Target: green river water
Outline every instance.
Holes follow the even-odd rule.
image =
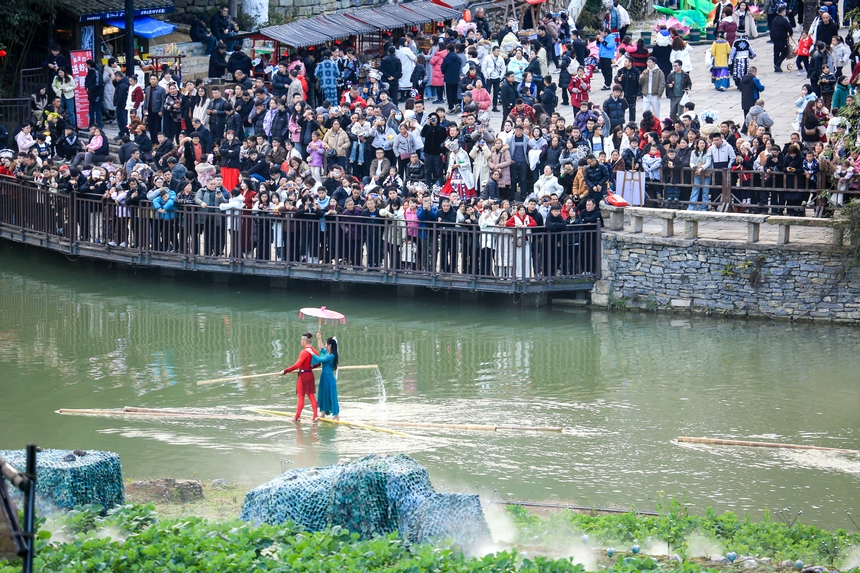
[[[825,452],[674,444],[676,436],[706,436],[860,449],[860,329],[838,326],[512,307],[509,303],[460,303],[421,290],[417,301],[359,294],[329,295],[327,285],[288,291],[178,279],[77,263],[0,243],[0,449],[20,447],[29,442],[52,448],[104,449],[120,453],[126,478],[171,477],[224,478],[251,486],[269,480],[284,468],[323,465],[371,453],[408,453],[428,468],[438,489],[481,493],[485,497],[654,509],[660,492],[686,500],[697,513],[709,506],[760,517],[765,507],[803,509],[803,521],[829,527],[850,527],[844,510],[860,511],[860,456]],[[299,334],[317,325],[298,318],[298,308],[322,305],[347,314],[347,325],[324,328],[324,335],[338,334],[342,365],[378,363],[381,371],[343,371],[338,378],[343,420],[564,426],[564,433],[459,431],[409,428],[409,437],[310,422],[272,421],[90,418],[56,415],[57,408],[186,407],[236,414],[248,407],[295,408],[294,376],[197,387],[196,380],[277,370],[295,361]]]

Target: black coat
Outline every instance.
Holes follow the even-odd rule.
[[[114,80],[115,92],[114,90],[113,103],[117,109],[125,109],[130,85],[128,77],[124,77],[118,82]]]
[[[491,37],[490,27],[485,17],[479,17],[475,16],[472,20],[476,27],[477,32],[483,35],[483,37],[489,40]]]
[[[242,144],[240,140],[234,137],[231,144],[225,137],[221,144],[219,150],[221,157],[221,167],[223,167],[239,169],[241,165],[240,156],[240,151]]]
[[[755,83],[755,75],[748,73],[741,78],[739,89],[741,93],[741,105],[744,110],[751,108],[755,103],[759,95]]]
[[[518,92],[517,90],[518,86],[517,82],[511,83],[506,80],[503,80],[501,86],[501,100],[503,107],[513,107],[518,96]]]
[[[443,127],[439,126],[434,127],[428,123],[422,128],[421,135],[425,143],[424,149],[427,154],[435,155],[442,154],[444,150],[443,145],[448,136],[447,132]]]
[[[610,130],[615,127],[624,125],[626,113],[628,109],[629,105],[627,101],[624,97],[619,97],[617,100],[612,97],[608,97],[603,104],[603,109],[609,117],[610,123]]]
[[[551,115],[555,110],[558,103],[558,98],[556,92],[556,85],[552,83],[548,86],[546,86],[540,96],[540,101],[547,113]]]
[[[460,57],[455,51],[450,51],[444,58],[441,65],[441,70],[443,73],[444,79],[444,83],[449,84],[458,84],[460,80],[460,73],[463,65]]]
[[[251,59],[248,55],[241,51],[237,50],[231,54],[227,63],[227,69],[232,75],[237,70],[242,70],[246,76],[250,77],[252,65]]]
[[[224,76],[227,70],[227,63],[225,53],[218,49],[212,51],[212,53],[210,57],[208,73],[208,77],[217,78]]]
[[[616,75],[615,81],[622,87],[623,93],[625,98],[630,99],[636,98],[639,94],[640,87],[639,83],[640,71],[633,67],[629,69],[622,67]]]
[[[156,87],[149,86],[145,90],[145,109],[149,110],[151,109],[153,113],[163,112],[163,108],[167,93],[161,86],[156,85]]]
[[[96,66],[88,70],[85,80],[85,86],[88,96],[88,101],[91,103],[97,103],[101,102],[103,95],[104,87],[101,70]]]
[[[572,77],[568,70],[569,65],[573,62],[573,58],[569,52],[565,52],[562,56],[560,62],[559,81],[559,85],[566,89],[566,87],[570,84]]]
[[[546,228],[549,233],[559,233],[565,231],[567,226],[567,223],[561,215],[553,215],[551,211],[547,217],[545,223]]]
[[[396,90],[398,81],[399,81],[402,75],[402,66],[399,59],[393,54],[382,58],[380,65],[380,71],[383,77],[383,81],[389,83],[389,90]]]
[[[214,145],[211,133],[208,128],[208,127],[201,125],[197,131],[200,136],[200,141],[203,153],[213,153]]]

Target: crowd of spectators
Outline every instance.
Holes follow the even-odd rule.
[[[431,38],[429,50],[421,50],[413,33],[387,39],[377,66],[362,60],[353,47],[337,45],[291,54],[276,62],[252,60],[232,38],[236,29],[224,10],[195,26],[194,36],[211,50],[210,79],[182,82],[168,69],[127,77],[113,59],[103,68],[90,60],[85,84],[91,105],[88,137],[77,127],[67,60],[55,45],[46,66],[54,73],[50,84],[32,95],[33,117],[14,137],[18,152],[3,155],[0,174],[57,192],[101,200],[113,217],[109,226],[87,217],[77,219],[79,237],[122,247],[136,244],[131,207],[152,206],[163,220],[177,221],[164,238],[149,232],[144,240],[163,249],[227,256],[229,249],[255,258],[330,262],[335,259],[376,266],[388,251],[390,260],[453,272],[481,263],[482,273],[504,276],[506,265],[468,259],[475,247],[462,237],[449,241],[444,233],[422,243],[428,228],[474,229],[481,243],[500,253],[499,237],[480,234],[489,228],[510,227],[550,233],[600,222],[599,202],[616,189],[620,173],[642,172],[648,199],[679,208],[708,209],[727,175],[738,203],[801,214],[820,189],[820,176],[832,174],[839,191],[849,192],[860,159],[848,142],[849,123],[832,112],[852,103],[858,71],[838,48],[845,41],[834,33],[826,47],[821,38],[840,25],[827,0],[818,18],[805,20],[797,62],[809,79],[798,101],[798,123],[788,142],[775,142],[747,37],[746,3],[721,9],[719,37],[710,49],[713,86],[724,90],[734,78],[744,117],[721,121],[714,111],[695,112],[690,48],[674,29],[661,29],[651,49],[626,35],[629,17],[616,1],[606,4],[605,28],[593,38],[581,38],[564,13],[537,23],[534,40],[520,39],[515,20],[494,34],[480,8],[470,23],[452,23]],[[185,224],[184,212],[260,214],[316,221],[316,235],[301,230],[296,253],[287,253],[281,222],[265,222],[262,231],[238,230],[232,218],[208,229]],[[773,5],[772,31],[777,69],[781,64],[783,35],[794,37],[784,6]],[[522,263],[535,276],[564,270],[553,253],[565,245],[552,241],[539,248],[541,263]],[[399,222],[391,233],[351,235],[358,228],[388,219]],[[338,252],[324,223],[334,217],[338,243],[359,250]],[[116,153],[103,129],[102,119],[117,122]],[[601,76],[606,93],[597,98],[590,81]],[[801,45],[819,37],[808,63]],[[669,99],[669,116],[661,120],[661,98]],[[538,255],[510,234],[516,249]],[[734,33],[732,48],[724,49],[726,31]],[[571,122],[560,112],[568,105],[575,110]],[[501,122],[491,126],[492,114],[501,112]]]

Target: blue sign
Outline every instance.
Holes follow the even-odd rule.
[[[125,10],[119,10],[119,11],[91,14],[84,14],[80,16],[79,21],[82,22],[90,22],[110,19],[125,18]],[[145,16],[171,13],[174,11],[174,7],[171,5],[165,6],[153,8],[137,9],[134,13],[135,16]]]

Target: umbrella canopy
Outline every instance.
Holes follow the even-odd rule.
[[[326,309],[324,305],[323,307],[317,308],[312,307],[302,308],[299,312],[299,316],[302,320],[306,317],[318,318],[321,324],[324,320],[326,324],[334,324],[338,323],[345,324],[346,320],[343,314]]]

